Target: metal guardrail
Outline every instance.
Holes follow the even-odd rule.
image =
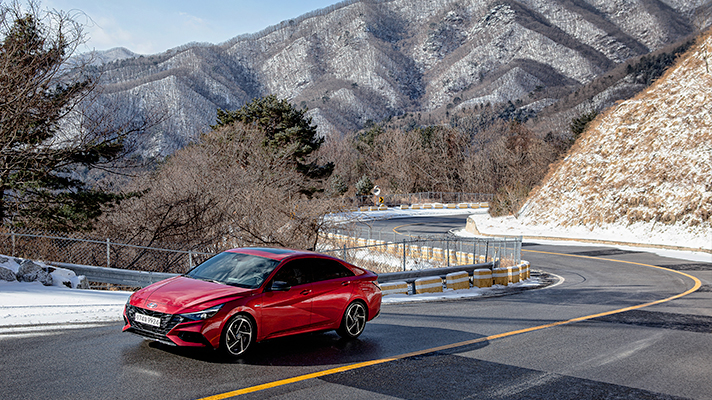
[[[39,260],[61,260],[66,263],[77,265],[106,265],[106,267],[136,270],[168,272],[185,272],[214,254],[211,250],[219,251],[221,248],[185,249],[172,249],[143,246],[117,242],[108,238],[98,238],[75,232],[66,237],[59,233],[38,231],[31,229],[6,226],[0,226],[0,254]],[[470,193],[422,192],[406,194],[382,194],[385,203],[402,204],[433,202],[488,201],[492,194]],[[346,203],[355,204],[368,199],[373,202],[373,195],[361,198],[345,199]]]
[[[107,283],[131,287],[144,287],[161,280],[176,276],[179,274],[127,270],[103,267],[81,265],[57,262],[50,262],[49,265],[68,269],[73,271],[78,275],[84,275],[88,281],[100,283]],[[439,268],[410,271],[378,274],[378,282],[381,283],[397,281],[404,281],[410,284],[414,283],[416,279],[424,277],[437,276],[444,278],[450,273],[464,271],[472,276],[475,269],[487,268],[491,269],[496,267],[497,262],[490,262],[479,264],[467,265],[445,268]]]
[[[470,277],[474,277],[474,270],[486,268],[492,270],[499,266],[499,261],[495,261],[485,263],[442,268],[436,268],[423,270],[419,270],[378,274],[378,283],[395,282],[406,282],[411,288],[411,292],[415,294],[415,281],[420,278],[431,277],[437,276],[443,279],[446,279],[447,275],[453,273],[462,271],[467,272]]]
[[[81,265],[58,262],[48,262],[47,264],[58,267],[68,269],[74,271],[76,275],[84,275],[89,282],[107,283],[131,287],[144,287],[161,280],[176,276],[179,274],[155,272],[138,271],[104,267]]]
[[[407,283],[414,283],[417,278],[430,277],[438,276],[445,279],[448,274],[462,271],[466,272],[472,277],[474,270],[486,268],[491,270],[497,267],[498,261],[478,264],[457,266],[453,267],[418,270],[378,274],[378,282],[381,283],[399,281],[403,281]]]

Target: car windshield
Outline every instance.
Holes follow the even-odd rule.
[[[280,262],[266,258],[252,255],[224,252],[209,259],[185,274],[187,276],[196,279],[211,281],[244,288],[256,288],[260,286]]]

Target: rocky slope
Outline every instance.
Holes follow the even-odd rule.
[[[612,240],[634,230],[640,235],[685,238],[681,246],[712,249],[712,108],[712,32],[708,32],[682,59],[651,87],[629,100],[624,101],[597,118],[570,151],[566,158],[555,167],[539,189],[532,193],[518,218],[525,224],[567,227],[584,227],[590,230],[608,229]]]
[[[552,104],[630,58],[648,53],[685,37],[694,31],[693,13],[701,7],[709,7],[710,0],[487,0],[366,0],[346,1],[270,28],[257,34],[240,36],[217,46],[190,44],[158,55],[116,60],[100,67],[107,101],[117,105],[129,115],[164,114],[169,117],[145,142],[145,153],[158,156],[169,154],[214,122],[217,108],[234,109],[255,97],[270,94],[289,99],[294,105],[308,107],[321,133],[328,135],[360,128],[366,123],[409,112],[432,113],[447,109],[510,101],[536,111]]]

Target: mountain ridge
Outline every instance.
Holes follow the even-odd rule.
[[[300,107],[307,107],[322,136],[338,135],[390,117],[410,113],[445,114],[446,110],[495,102],[518,101],[536,111],[563,98],[555,93],[570,93],[634,56],[641,56],[683,38],[695,31],[690,14],[700,6],[709,6],[709,1],[597,0],[527,0],[521,1],[405,0],[357,1],[350,0],[286,21],[255,34],[242,35],[217,45],[190,44],[156,55],[116,60],[98,67],[106,99],[132,114],[167,113],[168,119],[147,136],[142,151],[152,156],[165,156],[189,142],[214,122],[217,108],[233,110],[254,98],[273,93]],[[553,97],[530,100],[540,87]]]

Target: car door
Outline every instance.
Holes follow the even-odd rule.
[[[354,273],[336,260],[321,258],[313,258],[312,263],[313,282],[312,287],[313,294],[311,318],[310,325],[315,326],[335,327],[339,325],[342,317],[343,312],[352,296],[353,288],[353,279]]]
[[[280,267],[274,276],[267,285],[267,289],[263,295],[260,329],[260,336],[264,338],[284,335],[304,328],[310,324],[312,283],[309,270],[305,264],[299,260],[295,260],[286,263]],[[289,287],[279,290],[270,290],[274,282],[284,282]]]

